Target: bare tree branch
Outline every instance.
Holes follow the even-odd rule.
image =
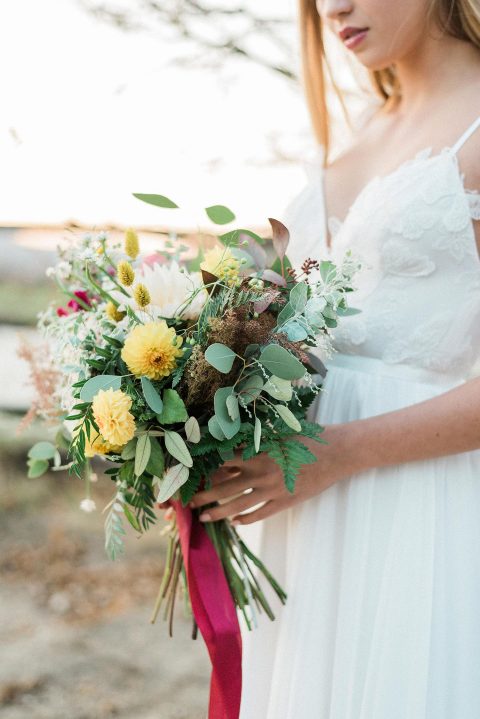
[[[81,6],[96,17],[125,31],[162,33],[165,40],[165,31],[170,34],[172,39],[181,39],[193,45],[201,54],[207,53],[217,59],[221,58],[236,57],[263,67],[292,81],[297,81],[297,76],[293,69],[293,53],[285,33],[292,19],[286,17],[267,17],[240,5],[229,7],[206,4],[205,0],[164,0],[160,2],[153,0],[130,0],[123,9],[117,4],[95,0],[78,0]],[[257,49],[265,45],[271,49],[264,54]],[[186,65],[186,58],[177,57],[178,64]],[[272,52],[277,58],[271,59]]]

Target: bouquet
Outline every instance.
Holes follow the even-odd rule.
[[[197,256],[187,262],[181,259],[187,247],[170,243],[153,255],[142,254],[137,233],[129,228],[122,243],[111,243],[106,233],[89,234],[59,250],[59,262],[48,271],[68,300],[64,307],[50,307],[40,316],[38,325],[49,346],[55,372],[49,376],[48,410],[42,416],[59,423],[55,441],[39,441],[28,453],[29,477],[41,476],[51,465],[54,471],[67,466],[70,473],[84,479],[87,494],[80,507],[91,512],[96,506],[91,494],[91,459],[99,455],[108,465],[104,473],[113,484],[113,496],[105,508],[105,550],[113,560],[124,551],[125,520],[140,534],[157,522],[157,509],[166,509],[168,544],[166,567],[152,617],[153,623],[163,602],[171,633],[178,586],[193,622],[193,638],[200,627],[213,661],[211,705],[222,703],[231,710],[238,702],[239,690],[226,666],[238,673],[240,652],[236,609],[240,611],[249,630],[256,621],[257,610],[275,619],[255,571],[267,581],[283,604],[287,595],[258,557],[253,554],[228,520],[202,524],[187,504],[198,489],[208,489],[214,472],[239,449],[244,461],[264,451],[279,465],[288,491],[293,492],[301,466],[315,462],[315,455],[300,441],[304,436],[322,443],[322,427],[307,420],[307,411],[320,389],[325,370],[313,347],[326,357],[332,352],[330,331],[342,316],[356,311],[346,305],[358,263],[348,251],[340,265],[306,258],[299,271],[294,269],[287,257],[289,231],[282,223],[271,218],[272,242],[249,230],[241,229],[218,235],[213,246],[199,249]],[[217,205],[206,209],[209,217],[220,226],[235,219],[229,208]],[[136,195],[140,200],[165,207],[177,206],[161,195]],[[42,415],[42,402],[37,402],[32,412]],[[67,451],[68,463],[63,466],[61,451]]]

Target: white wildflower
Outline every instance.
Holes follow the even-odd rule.
[[[89,498],[84,498],[80,503],[80,509],[88,513],[93,511],[97,508],[96,507],[95,501]]]
[[[161,265],[155,262],[152,266],[145,264],[139,269],[137,277],[140,283],[146,287],[150,296],[150,303],[144,311],[145,316],[149,319],[181,317],[187,319],[197,319],[208,297],[207,291],[203,286],[202,278],[199,272],[189,273],[174,260],[167,264]],[[119,302],[119,309],[124,310],[126,305],[130,306],[138,313],[142,311],[136,302],[133,296],[136,286],[136,282],[126,290],[133,294],[128,298],[120,292],[111,292],[112,296]],[[194,295],[191,302],[186,301]]]

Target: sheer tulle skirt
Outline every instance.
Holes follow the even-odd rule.
[[[253,550],[257,551],[289,595],[284,607],[272,593],[268,593],[277,618],[273,623],[261,613],[258,628],[248,632],[240,615],[244,647],[243,685],[241,719],[478,719],[480,715],[480,450],[445,457],[370,470],[333,485],[317,497],[271,517],[238,529]],[[338,355],[330,363],[324,388],[310,411],[310,418],[326,425],[380,414],[428,399],[460,383],[454,379],[358,356]]]

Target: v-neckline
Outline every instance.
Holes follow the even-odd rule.
[[[331,254],[333,250],[333,237],[329,237],[329,225],[331,221],[335,221],[340,229],[345,225],[354,207],[372,185],[376,182],[383,182],[395,176],[397,173],[419,161],[429,161],[446,156],[454,159],[457,169],[457,173],[459,171],[457,154],[453,151],[453,146],[445,146],[435,153],[432,154],[433,146],[428,146],[419,150],[413,157],[409,157],[392,170],[383,175],[377,174],[372,177],[362,188],[357,194],[349,207],[343,220],[334,214],[330,215],[327,210],[326,202],[325,179],[325,167],[321,167],[321,191],[323,206],[324,218],[325,246],[328,253]]]

